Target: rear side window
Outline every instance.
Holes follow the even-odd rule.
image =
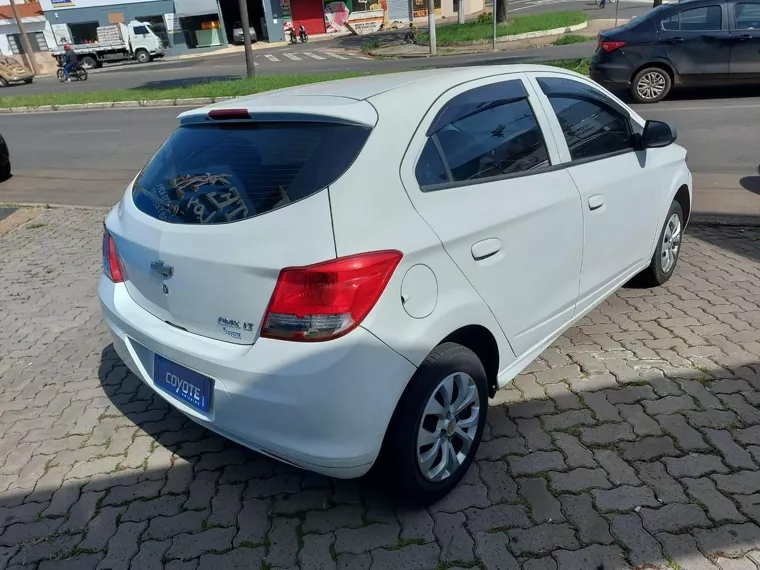
[[[325,188],[339,178],[357,158],[372,129],[367,127],[317,122],[299,123],[250,123],[187,125],[178,128],[151,160],[134,184],[132,197],[139,210],[153,217],[169,223],[186,224],[216,224],[240,221],[272,211],[309,196]]]
[[[431,126],[428,139],[416,167],[416,175],[418,182],[423,189],[437,184],[487,180],[536,170],[550,165],[544,138],[521,81],[509,81],[474,89],[456,97],[441,111]]]
[[[740,30],[756,30],[760,29],[760,3],[738,3],[734,5],[736,21],[736,28]]]
[[[662,28],[666,31],[678,31],[682,32],[697,31],[720,31],[722,28],[722,8],[716,5],[714,6],[706,6],[682,11],[662,21]]]

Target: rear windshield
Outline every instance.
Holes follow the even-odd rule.
[[[216,224],[240,221],[272,211],[320,191],[339,178],[356,159],[371,131],[369,127],[316,122],[304,123],[247,123],[188,125],[178,128],[151,160],[134,184],[132,197],[139,210],[153,217],[169,223],[186,224]]]

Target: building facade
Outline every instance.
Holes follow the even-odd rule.
[[[55,43],[52,29],[43,14],[40,4],[36,2],[23,3],[17,1],[17,9],[28,36],[32,50],[36,53],[43,53],[48,51]],[[7,56],[16,56],[24,53],[24,48],[19,33],[18,27],[8,0],[0,0],[0,54]]]

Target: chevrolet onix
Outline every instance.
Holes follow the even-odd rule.
[[[489,399],[567,329],[633,277],[652,286],[666,282],[674,272],[691,206],[691,176],[671,126],[643,119],[592,81],[573,73],[541,66],[505,66],[421,71],[328,82],[247,97],[181,114],[178,128],[136,178],[106,220],[99,297],[115,348],[127,366],[160,396],[201,425],[243,445],[290,464],[342,479],[362,476],[375,464],[389,471],[393,486],[420,503],[436,500],[455,487],[473,460],[484,430]]]

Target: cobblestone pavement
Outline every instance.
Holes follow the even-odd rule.
[[[381,569],[438,569],[458,567],[517,570],[613,570],[630,567],[667,567],[685,570],[758,570],[760,559],[760,230],[693,228],[686,241],[678,275],[660,290],[624,289],[561,339],[492,402],[487,434],[472,468],[452,495],[426,510],[393,505],[364,482],[338,481],[302,472],[259,456],[192,424],[129,374],[114,353],[98,312],[94,287],[100,271],[101,211],[51,210],[0,239],[0,566],[48,569],[201,569],[222,568]]]

